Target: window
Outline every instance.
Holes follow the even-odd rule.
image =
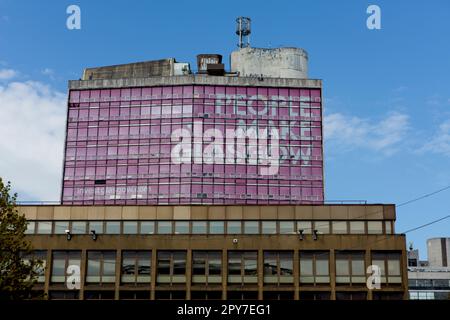
[[[299,293],[299,296],[300,300],[329,300],[331,299],[331,295],[330,292],[322,292],[304,291]]]
[[[113,291],[86,291],[85,290],[84,295],[85,300],[113,300],[115,296],[115,292]]]
[[[373,292],[373,300],[403,300],[403,293],[401,292]]]
[[[401,252],[372,252],[372,264],[376,265],[380,268],[381,274],[381,283],[389,285],[398,285],[402,283],[401,276]]]
[[[293,252],[285,251],[275,252],[277,251],[264,251],[264,283],[270,284],[277,283],[277,284],[292,283],[293,281]]]
[[[258,298],[258,292],[256,291],[228,291],[227,294],[227,300],[257,300]]]
[[[77,290],[56,290],[58,291],[51,290],[53,291],[49,291],[49,299],[52,300],[74,300],[79,299],[79,291]]]
[[[258,234],[259,232],[259,222],[257,221],[244,221],[244,234]]]
[[[314,224],[314,229],[318,231],[318,234],[329,234],[330,232],[330,222],[328,221],[315,221]]]
[[[264,291],[263,294],[263,300],[293,300],[294,298],[294,292],[288,291]]]
[[[282,234],[295,234],[296,232],[295,228],[294,227],[294,221],[280,221],[279,224],[279,233]]]
[[[69,266],[75,266],[81,269],[81,251],[53,251],[52,256],[52,266],[51,279],[50,279],[52,283],[67,283],[67,277],[73,274],[73,270],[69,272]]]
[[[149,300],[150,298],[150,291],[146,291],[142,290],[143,291],[120,291],[119,295],[119,299],[122,300]]]
[[[336,300],[365,300],[367,299],[367,295],[366,292],[336,292]]]
[[[175,224],[175,234],[189,234],[189,222],[187,221],[176,221]]]
[[[38,221],[37,224],[37,234],[51,234],[52,230],[52,222],[44,221]]]
[[[383,234],[383,225],[382,221],[368,221],[368,234]]]
[[[209,224],[209,234],[224,234],[224,221],[210,221]]]
[[[54,224],[54,233],[57,234],[65,234],[65,231],[68,230],[69,230],[69,221],[55,221]]]
[[[186,299],[186,292],[184,291],[169,291],[163,290],[165,291],[160,290],[155,292],[155,300],[182,300]]]
[[[119,234],[121,233],[120,226],[120,222],[118,221],[107,221],[106,224],[106,234]]]
[[[347,221],[332,221],[332,230],[333,234],[344,234],[348,233],[347,228]]]
[[[45,281],[45,271],[47,259],[47,251],[45,250],[36,250],[34,251],[33,251],[29,254],[23,255],[21,254],[23,260],[25,264],[27,264],[32,260],[39,260],[43,263],[42,264],[41,266],[37,266],[34,270],[36,273],[37,279],[36,279],[38,283],[44,283]]]
[[[276,234],[277,232],[277,226],[276,221],[262,221],[262,234]]]
[[[192,260],[192,283],[221,283],[222,281],[221,273],[222,267],[222,251],[193,251]]]
[[[28,221],[27,224],[27,228],[25,232],[25,234],[34,234],[35,232],[35,222],[33,221]]]
[[[207,222],[205,221],[193,221],[192,224],[192,234],[206,234],[207,232]]]
[[[170,221],[158,221],[158,234],[172,234],[172,222]]]
[[[90,221],[89,224],[89,232],[94,231],[95,231],[96,234],[102,234],[104,230],[103,229],[103,222],[101,221]]]
[[[86,222],[84,221],[72,221],[72,234],[86,234]]]
[[[350,221],[350,233],[353,234],[365,234],[365,222],[363,221]]]
[[[140,224],[140,234],[154,234],[155,230],[155,222],[153,221],[141,221]]]
[[[228,283],[257,283],[257,251],[228,251]]]
[[[157,258],[157,279],[158,283],[186,283],[186,251],[158,251]]]
[[[366,283],[366,273],[364,257],[364,252],[336,251],[336,284],[355,284],[360,285]]]
[[[116,254],[116,252],[112,251],[88,251],[88,256],[87,273],[86,282],[97,283],[114,283],[115,281]]]
[[[297,231],[303,230],[303,234],[311,234],[312,232],[312,223],[309,221],[298,221],[297,224]]]
[[[122,251],[122,274],[121,279],[122,283],[149,283],[151,279],[151,251]]]
[[[222,298],[222,292],[220,291],[191,291],[191,299],[194,300],[221,300]]]
[[[314,285],[327,284],[330,282],[329,267],[329,252],[325,251],[301,251],[299,255],[300,265],[300,283]]]
[[[392,222],[390,221],[385,221],[385,230],[386,234],[390,234],[394,233],[392,231]]]
[[[138,228],[138,222],[136,221],[124,221],[123,224],[123,234],[137,234]]]
[[[227,234],[241,234],[242,232],[241,222],[239,221],[228,221],[227,224]]]

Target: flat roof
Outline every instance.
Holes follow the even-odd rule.
[[[103,79],[95,80],[70,80],[68,84],[69,90],[98,89],[134,87],[159,86],[194,85],[212,85],[235,86],[264,87],[309,88],[322,88],[322,79],[306,79],[284,78],[267,78],[232,76],[216,76],[200,74],[193,74],[191,75],[169,76],[158,76],[142,78]]]

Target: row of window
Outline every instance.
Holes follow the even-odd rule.
[[[155,293],[155,300],[185,300],[187,296],[185,291],[177,290],[157,290]],[[223,292],[210,290],[206,291],[200,291],[192,290],[190,293],[191,300],[222,300]],[[111,300],[115,299],[115,292],[110,290],[94,291],[90,290],[86,290],[83,297],[87,300]],[[127,291],[123,290],[119,292],[119,300],[150,300],[150,291],[138,290],[140,291]],[[299,300],[331,300],[331,292],[327,291],[299,291]],[[228,300],[258,300],[258,291],[227,291],[226,296]],[[263,300],[294,300],[294,291],[263,291]],[[53,300],[76,299],[80,299],[79,291],[71,291],[51,290],[49,293],[49,299]],[[336,292],[336,300],[367,300],[367,292]],[[403,300],[403,292],[373,292],[373,300]],[[412,294],[410,299],[414,299]],[[421,293],[420,297],[424,296]]]
[[[118,101],[141,100],[160,99],[183,98],[218,98],[230,100],[247,100],[256,102],[269,99],[283,102],[296,101],[300,101],[305,102],[310,101],[321,102],[321,93],[320,89],[306,88],[292,88],[232,86],[194,85],[186,85],[182,86],[165,86],[143,87],[129,88],[107,89],[75,90],[70,91],[69,102],[98,101]]]
[[[409,291],[409,298],[412,300],[450,300],[450,291],[419,291],[411,290],[413,291]]]
[[[277,234],[296,234],[300,233],[307,234],[311,234],[315,231],[319,234],[393,234],[392,221],[287,221],[272,221],[268,220],[260,221],[250,221],[232,220],[226,221],[214,220],[206,221],[198,220],[192,221],[184,220],[168,221],[164,220],[152,221],[74,221],[64,220],[66,221],[29,221],[26,234],[65,234],[67,230],[73,234],[88,234],[93,231],[97,234],[139,234],[143,235],[156,234],[208,234],[212,235],[225,234],[245,234],[249,235],[254,234],[262,234],[266,235]]]
[[[258,285],[258,251],[228,251],[224,261],[222,251],[192,251],[191,280],[192,284],[222,284],[222,275],[226,271],[226,280],[229,285]],[[327,285],[331,282],[330,275],[330,263],[335,263],[336,276],[335,280],[337,285],[344,285],[365,286],[367,279],[365,256],[365,251],[335,251],[335,261],[330,261],[330,255],[328,251],[299,251],[299,283],[306,285]],[[267,285],[292,285],[294,281],[294,251],[263,251],[263,282]],[[143,284],[152,282],[152,257],[153,251],[122,251],[119,280],[121,284]],[[185,284],[187,280],[187,251],[179,250],[175,251],[157,250],[156,255],[156,284]],[[81,275],[87,284],[110,284],[116,282],[116,251],[87,251],[87,258],[86,275]],[[50,283],[54,284],[71,282],[72,271],[68,267],[78,266],[81,270],[81,251],[52,251]],[[381,283],[385,285],[392,285],[396,286],[401,284],[401,252],[371,252],[371,264],[379,266],[381,273]],[[34,256],[46,261],[46,251],[37,251]],[[44,282],[44,270],[41,269],[39,281]]]
[[[410,279],[409,282],[409,288],[423,290],[431,289],[436,290],[450,290],[450,279]]]

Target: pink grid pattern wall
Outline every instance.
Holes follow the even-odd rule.
[[[189,85],[109,89],[71,90],[69,97],[62,200],[63,204],[236,204],[303,204],[323,202],[323,164],[321,90],[316,88],[272,88],[262,87]],[[176,129],[192,130],[194,122],[202,122],[203,131],[213,128],[220,130],[243,128],[276,128],[279,132],[280,157],[277,175],[260,175],[260,164],[240,163],[174,163],[170,153],[178,142],[170,137]],[[203,149],[210,143],[210,139],[203,138]]]

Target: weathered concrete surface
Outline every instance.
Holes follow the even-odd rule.
[[[289,87],[300,88],[304,87],[315,88],[322,88],[322,80],[314,79],[275,78],[241,77],[197,75],[187,75],[185,76],[158,76],[142,78],[105,79],[101,80],[75,80],[69,81],[69,89],[85,89],[108,88],[140,87],[145,86],[149,86],[196,85],[194,84],[205,85],[256,86],[265,87]]]
[[[450,238],[445,238],[433,238],[427,240],[427,247],[429,266],[432,267],[450,267]]]
[[[173,72],[175,60],[173,57],[168,59],[150,61],[116,65],[100,67],[88,68],[84,69],[82,80],[114,79],[129,78],[138,78],[156,76],[169,76],[173,75]]]
[[[239,76],[258,76],[278,78],[291,78],[306,79],[308,70],[308,56],[305,50],[298,48],[278,48],[270,49],[246,47],[231,53],[231,72],[239,72]]]

